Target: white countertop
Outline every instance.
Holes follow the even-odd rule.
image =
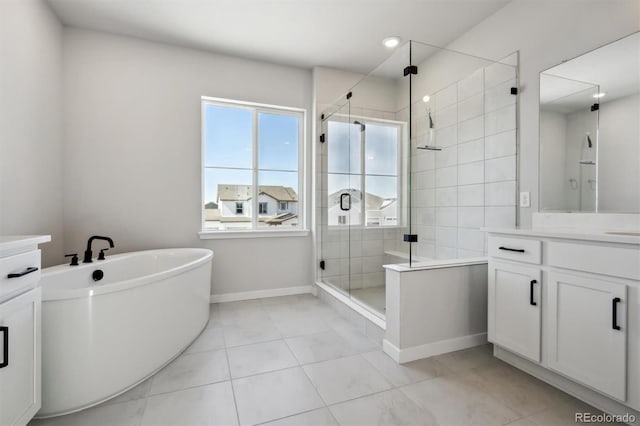
[[[45,243],[51,241],[51,235],[22,235],[20,236],[0,236],[0,252],[11,251],[19,250],[24,247],[31,247],[39,245],[37,244]]]
[[[640,232],[640,231],[631,231],[611,229],[610,230],[584,229],[568,227],[546,227],[542,228],[483,228],[481,229],[490,233],[541,237],[571,239],[578,240],[594,241],[640,245],[640,235],[627,235],[613,234],[610,232]]]

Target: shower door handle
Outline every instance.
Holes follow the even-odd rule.
[[[351,207],[351,197],[349,193],[344,193],[340,195],[340,209],[343,211],[349,211]],[[346,203],[345,205],[345,201],[346,199]]]

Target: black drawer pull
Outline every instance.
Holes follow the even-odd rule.
[[[509,251],[523,253],[526,251],[523,249],[518,249],[510,248],[502,246],[498,248],[500,249],[499,250]]]
[[[9,364],[9,328],[6,326],[0,326],[0,330],[3,334],[3,359],[1,364],[0,362],[0,368],[4,368],[8,366]]]
[[[621,328],[617,323],[617,319],[618,315],[617,314],[617,309],[618,305],[621,301],[622,300],[618,297],[614,297],[612,301],[612,328],[615,330],[621,330]]]
[[[531,280],[530,283],[530,305],[535,306],[537,306],[537,302],[535,302],[534,297],[534,286],[537,282],[537,280]]]
[[[23,271],[19,273],[11,273],[7,276],[9,279],[14,278],[18,278],[36,271],[40,268],[36,267],[28,267]]]

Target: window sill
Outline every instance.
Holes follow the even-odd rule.
[[[306,237],[310,234],[310,230],[289,230],[285,231],[279,230],[280,231],[258,230],[234,231],[202,231],[198,233],[201,240],[216,239],[240,239],[263,238],[301,237]]]

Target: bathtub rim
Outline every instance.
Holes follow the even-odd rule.
[[[41,279],[39,286],[42,290],[42,302],[66,300],[92,297],[112,293],[123,291],[140,286],[149,285],[162,280],[167,279],[196,268],[212,260],[214,253],[212,250],[204,248],[163,248],[122,253],[110,256],[105,262],[114,261],[118,259],[136,254],[151,254],[160,252],[191,251],[201,252],[203,254],[194,260],[169,269],[164,270],[147,275],[103,285],[92,287],[91,286],[71,289],[59,289],[53,290],[47,289],[47,284],[43,283],[45,276],[62,274],[70,270],[69,268],[91,269],[88,265],[103,264],[95,262],[88,264],[82,264],[78,266],[71,266],[64,264],[54,266],[43,269]]]

